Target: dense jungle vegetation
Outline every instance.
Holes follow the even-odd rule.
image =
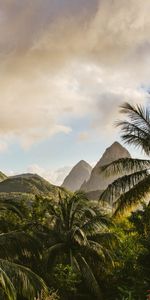
[[[36,196],[36,200],[24,201],[0,200],[0,299],[9,300],[84,300],[103,299],[109,300],[146,299],[150,285],[150,204],[149,200],[150,184],[150,176],[149,172],[150,162],[147,158],[150,154],[150,109],[136,105],[135,107],[126,102],[121,108],[125,120],[116,123],[121,129],[121,136],[124,142],[139,148],[145,153],[147,159],[122,158],[102,168],[105,175],[118,174],[118,178],[102,194],[99,202],[89,201],[82,192],[60,194],[59,199],[47,198]],[[111,209],[111,213],[106,210],[109,203]],[[122,175],[125,170],[126,174]]]

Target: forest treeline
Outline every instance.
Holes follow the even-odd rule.
[[[42,197],[37,195],[35,199],[25,201],[8,199],[0,200],[0,299],[9,300],[85,300],[103,300],[123,300],[146,299],[150,285],[150,204],[149,200],[150,184],[150,160],[146,158],[150,155],[150,114],[149,109],[138,105],[132,107],[128,102],[121,106],[121,111],[124,115],[124,120],[117,123],[121,130],[121,136],[124,142],[139,148],[145,153],[146,159],[124,158],[102,167],[105,177],[115,174],[119,177],[103,192],[99,201],[89,201],[82,192],[59,194],[59,199]]]

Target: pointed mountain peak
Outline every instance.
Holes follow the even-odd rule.
[[[79,190],[82,184],[90,178],[90,173],[91,175],[92,168],[86,161],[82,160],[81,160],[74,166],[68,175],[65,179],[62,185],[62,186],[71,191],[75,191]]]
[[[122,147],[122,145],[117,141],[116,141],[113,143],[112,144],[110,147]]]
[[[81,160],[73,167],[84,166],[82,167],[86,166],[84,167],[88,166],[86,167],[91,167],[85,160]]]
[[[104,190],[112,181],[116,179],[116,177],[111,176],[113,177],[106,178],[102,172],[100,171],[100,167],[102,166],[110,163],[121,158],[129,158],[131,157],[130,154],[127,149],[122,146],[119,142],[116,141],[106,149],[102,156],[93,169],[91,173],[90,179],[82,185],[81,189],[85,191],[86,192],[93,191]]]
[[[122,150],[122,149],[127,151],[125,147],[124,147],[117,141],[116,141],[110,145],[106,150],[109,149],[113,149],[113,148],[117,149],[117,148]]]
[[[108,164],[108,163],[120,158],[132,157],[130,155],[130,154],[126,148],[122,146],[119,142],[115,141],[113,144],[106,149],[99,162],[98,161],[98,165]]]
[[[115,149],[122,151],[126,150],[127,152],[127,149],[121,144],[117,141],[113,142],[109,147],[107,147],[104,153],[107,151],[113,151]]]

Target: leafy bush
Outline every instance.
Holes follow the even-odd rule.
[[[45,295],[45,294],[42,290],[41,295],[37,296],[39,297],[34,299],[35,300],[59,300],[60,299],[57,293],[58,292],[52,292],[48,294],[50,295]]]
[[[78,278],[78,276],[73,270],[72,266],[69,265],[57,264],[55,268],[54,269],[54,284],[56,288],[60,291],[60,293],[66,294],[75,293],[77,288],[77,286],[80,281]]]

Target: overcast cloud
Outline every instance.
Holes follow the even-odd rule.
[[[118,105],[126,100],[144,103],[148,98],[145,87],[149,87],[150,75],[149,65],[150,61],[150,16],[150,0],[106,0],[96,1],[84,0],[80,1],[68,0],[46,1],[38,0],[0,0],[0,97],[1,101],[0,132],[0,151],[7,151],[8,144],[16,138],[18,139],[23,148],[29,148],[35,143],[41,141],[61,132],[68,134],[73,130],[69,122],[70,118],[89,117],[91,130],[106,129],[108,133],[112,130],[112,123],[118,116]],[[80,140],[87,138],[87,132],[80,132]]]

